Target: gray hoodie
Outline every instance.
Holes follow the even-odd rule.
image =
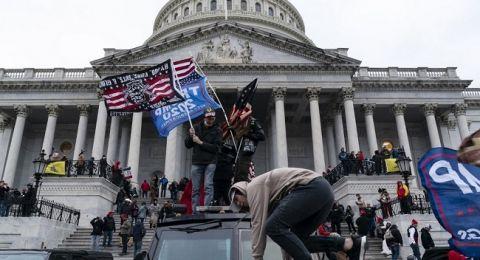
[[[296,185],[305,185],[309,183],[314,179],[322,176],[322,175],[307,169],[295,168],[279,168],[263,174],[253,179],[250,183],[242,182],[235,183],[230,190],[229,195],[232,200],[236,189],[245,196],[246,194],[252,217],[252,255],[255,260],[262,260],[266,245],[266,237],[265,228],[269,207],[277,198],[293,189]],[[232,202],[232,209],[234,210],[239,208]]]

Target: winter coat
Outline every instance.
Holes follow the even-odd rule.
[[[139,210],[138,213],[138,218],[146,219],[145,218],[147,217],[148,211],[148,207],[146,205],[142,205]]]
[[[431,236],[429,231],[427,229],[423,228],[421,230],[421,239],[423,247],[427,250],[431,248],[435,247],[435,244]]]
[[[259,141],[264,141],[265,139],[265,135],[264,131],[261,126],[256,119],[252,118],[251,117],[251,121],[248,132],[244,135],[241,137],[243,138],[241,146],[241,151],[242,155],[246,156],[250,156],[254,154],[256,150]]]
[[[342,222],[344,218],[344,214],[343,210],[339,207],[335,207],[332,212],[331,217],[333,223],[340,223]]]
[[[189,135],[185,140],[185,145],[188,149],[193,148],[192,160],[192,164],[206,165],[209,164],[216,163],[218,150],[219,150],[222,138],[222,133],[219,127],[215,124],[210,127],[206,127],[204,123],[202,122],[194,126],[195,133],[203,143],[202,145],[197,144],[193,142],[193,138]]]
[[[111,231],[115,232],[116,231],[115,222],[114,218],[108,216],[103,218],[104,225],[103,227],[103,231]]]
[[[136,217],[138,217],[139,213],[139,208],[137,204],[132,204],[130,210],[131,208],[131,216]]]
[[[130,221],[128,220],[127,220],[121,225],[120,230],[120,234],[123,235],[131,235],[132,231],[132,226]]]
[[[102,235],[103,233],[103,225],[104,225],[103,221],[99,218],[98,217],[93,219],[92,219],[90,223],[92,225],[93,229],[91,233],[91,235]]]
[[[147,182],[143,182],[141,186],[141,190],[145,192],[149,191],[150,190],[150,186]]]
[[[358,233],[360,236],[364,236],[368,235],[370,219],[366,216],[364,215],[360,217],[356,220],[356,224],[358,227]]]
[[[392,225],[388,231],[387,232],[389,231],[393,237],[394,238],[386,239],[387,245],[389,248],[395,245],[403,245],[403,240],[401,234],[396,225]]]
[[[145,235],[146,233],[146,231],[142,223],[139,220],[133,227],[132,233],[133,241],[141,241]]]

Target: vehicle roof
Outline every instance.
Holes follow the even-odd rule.
[[[218,220],[223,222],[234,221],[243,221],[250,222],[251,218],[249,213],[227,213],[215,214],[207,213],[205,214],[185,215],[178,217],[168,219],[162,223],[159,223],[157,227],[166,227],[174,225],[188,224],[191,223],[199,223]]]
[[[0,249],[0,252],[25,252],[54,253],[81,253],[87,255],[111,256],[111,253],[105,252],[92,251],[88,250],[72,249]]]

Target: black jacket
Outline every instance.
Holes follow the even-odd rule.
[[[431,248],[435,247],[435,244],[429,232],[429,231],[424,228],[422,228],[421,231],[421,239],[423,247],[427,250]]]
[[[91,235],[102,235],[103,233],[103,222],[99,217],[92,219],[90,223],[92,225],[93,229],[91,233]]]
[[[133,227],[132,233],[133,241],[140,241],[142,240],[146,233],[146,231],[143,224],[139,220]]]
[[[214,163],[216,163],[217,159],[217,155],[220,145],[221,145],[222,135],[221,131],[217,124],[215,124],[211,127],[206,127],[204,123],[202,122],[194,126],[195,133],[203,143],[202,145],[197,144],[193,142],[193,138],[189,135],[185,140],[185,145],[188,149],[193,148],[192,164],[199,164],[204,165]]]
[[[221,149],[220,153],[218,155],[218,159],[214,175],[214,182],[223,181],[231,181],[231,178],[232,180],[234,174],[233,170],[233,166],[235,159],[236,154],[234,148],[228,145],[224,144]]]
[[[251,118],[251,120],[248,133],[242,136],[243,140],[241,145],[241,149],[242,155],[246,156],[250,156],[254,154],[256,150],[259,141],[264,141],[265,139],[265,134],[263,129],[256,119],[255,118]]]
[[[364,236],[368,235],[369,228],[369,224],[370,222],[369,218],[365,216],[360,216],[356,221],[356,223],[358,227],[358,233],[360,236]]]
[[[389,239],[386,239],[387,246],[390,247],[396,245],[403,245],[403,240],[401,234],[396,225],[392,225],[392,226],[390,229],[391,235],[392,233],[393,238]]]
[[[104,225],[103,226],[103,231],[111,231],[116,232],[115,221],[113,217],[107,217],[109,216],[103,218],[103,220]]]

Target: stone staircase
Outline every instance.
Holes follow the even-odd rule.
[[[91,235],[92,228],[79,228],[69,237],[65,239],[59,247],[60,248],[76,249],[91,250]],[[112,242],[112,247],[102,247],[103,238],[99,241],[100,246],[100,250],[104,252],[111,252],[115,260],[133,259],[133,247],[128,247],[126,255],[120,255],[122,251],[120,236],[118,235],[120,227],[120,218],[119,214],[115,213],[114,216],[117,231],[113,233]],[[149,222],[149,218],[148,216],[146,220],[145,218],[144,226],[146,230],[146,234],[143,240],[142,247],[142,251],[147,251],[150,247],[154,235],[155,229],[150,228]],[[140,206],[143,201],[147,202],[149,201],[138,198],[137,202]],[[159,203],[163,203],[163,199],[159,198]]]
[[[378,238],[373,238],[367,237],[368,250],[366,252],[365,256],[365,260],[380,260],[391,259],[391,256],[387,256],[381,253],[382,251],[382,240]],[[346,237],[350,234],[348,231],[348,227],[346,223],[342,223],[341,228],[342,236]]]

